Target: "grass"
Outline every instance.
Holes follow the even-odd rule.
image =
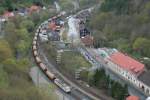
[[[63,52],[62,55],[62,60],[60,66],[66,70],[67,71],[73,73],[75,73],[75,71],[83,67],[87,68],[87,69],[91,67],[91,65],[81,54],[77,52],[69,51],[70,52],[66,51],[68,52]]]

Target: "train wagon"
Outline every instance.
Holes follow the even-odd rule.
[[[37,51],[37,46],[35,45],[34,44],[32,48],[34,52],[36,49]]]
[[[34,40],[32,44],[35,45],[37,44],[37,41]]]
[[[46,74],[50,80],[54,80],[55,79],[55,75],[49,71],[46,71]]]
[[[70,93],[71,92],[71,88],[59,79],[56,78],[54,81],[54,83],[64,91],[67,93]]]
[[[42,62],[40,58],[37,56],[35,58],[37,64],[40,64]]]
[[[37,36],[35,36],[33,40],[33,41],[37,41]]]
[[[39,65],[41,69],[45,72],[47,71],[47,68],[45,64],[41,63]]]
[[[35,36],[38,37],[38,32],[37,33],[36,31]]]
[[[38,56],[38,52],[36,50],[34,51],[33,52],[34,57]]]

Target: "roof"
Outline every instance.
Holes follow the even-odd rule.
[[[52,21],[49,25],[49,28],[54,31],[56,28],[56,24],[53,22]]]
[[[17,10],[21,13],[26,13],[27,11],[27,9],[25,8],[21,8]]]
[[[143,64],[128,56],[123,54],[124,53],[118,52],[114,52],[114,53],[110,55],[110,60],[118,65],[123,68],[134,73],[134,74],[138,74],[144,71],[144,64]]]
[[[148,86],[150,86],[150,80],[149,75],[150,77],[150,71],[147,71],[143,73],[137,78]]]
[[[87,46],[92,46],[93,44],[93,37],[92,37],[89,35],[88,35],[84,37],[81,37],[81,41]]]
[[[32,5],[29,9],[30,13],[35,11],[39,11],[40,10],[40,6]]]
[[[12,12],[6,11],[5,13],[4,11],[3,17],[8,17],[6,18],[10,17],[13,17],[14,15],[14,13]]]
[[[140,100],[139,97],[135,96],[129,96],[125,99],[128,100]]]

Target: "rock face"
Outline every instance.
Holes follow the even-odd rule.
[[[68,32],[68,41],[69,41],[75,45],[79,44],[80,42],[79,29],[79,24],[77,23],[79,23],[78,19],[73,18],[75,17],[70,17],[68,20],[69,31]]]

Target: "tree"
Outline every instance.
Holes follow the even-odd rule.
[[[99,86],[100,85],[100,81],[102,81],[104,76],[105,76],[105,72],[102,68],[102,70],[96,70],[95,75],[94,73],[93,80],[95,82],[93,82],[95,86]]]
[[[29,47],[29,43],[24,40],[20,40],[16,45],[16,50],[18,54],[17,56],[20,57],[19,55],[24,55],[22,56],[26,55],[27,51],[28,52]]]
[[[3,70],[3,66],[1,64],[0,67],[0,89],[3,88],[9,87],[8,86],[9,83],[8,78],[8,74]]]
[[[150,57],[150,53],[149,55],[150,49],[150,41],[149,40],[145,38],[140,37],[136,39],[133,44],[133,48],[134,50],[139,52],[139,53],[144,55]]]
[[[15,44],[18,39],[16,35],[16,28],[14,23],[13,22],[9,22],[5,24],[7,25],[4,26],[5,35],[4,33],[5,37],[3,37],[7,40],[10,45],[11,43],[10,47],[12,48],[12,51],[14,51]]]
[[[104,13],[106,12],[102,13],[94,14],[96,15],[92,17],[92,19],[89,24],[90,24],[90,27],[95,29],[104,30],[102,29],[106,26],[105,25],[107,22],[112,16],[110,13]],[[94,17],[94,18],[93,19],[93,17]]]
[[[0,58],[0,62],[1,62],[9,58],[13,58],[12,50],[11,49],[7,41],[3,40],[0,40],[0,56],[1,54]]]
[[[67,10],[68,11],[72,9],[73,9],[73,5],[71,0],[59,0],[61,6],[63,10]]]
[[[2,5],[5,7],[10,11],[12,11],[14,9],[13,5],[12,0],[5,0],[4,4]]]
[[[117,14],[125,14],[129,13],[129,8],[130,0],[106,0],[104,1],[106,2],[102,3],[101,8],[102,11],[106,12],[113,11]]]
[[[4,7],[0,7],[0,14],[1,16],[4,12],[5,8]]]
[[[27,29],[29,31],[27,32],[32,32],[34,29],[34,23],[30,20],[24,20],[20,23],[20,27],[24,29]]]

